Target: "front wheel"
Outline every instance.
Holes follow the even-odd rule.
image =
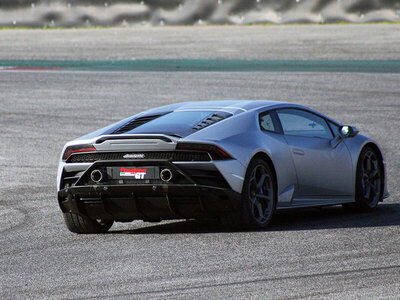
[[[360,154],[357,166],[356,181],[356,190],[355,194],[356,198],[356,202],[354,203],[343,205],[345,209],[365,211],[372,211],[377,207],[378,203],[382,196],[382,172],[381,163],[378,155],[374,149],[370,147],[365,147]]]
[[[87,217],[72,213],[63,213],[64,221],[68,229],[72,232],[80,234],[99,233],[104,233],[108,231],[111,227],[114,221],[112,220],[94,220],[87,218]]]

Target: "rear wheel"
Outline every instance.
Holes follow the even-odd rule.
[[[111,227],[114,221],[112,220],[99,220],[101,219],[94,220],[87,218],[87,217],[72,213],[63,213],[64,221],[68,229],[72,232],[81,234],[82,233],[104,233],[108,231]]]
[[[231,228],[239,228],[258,229],[265,228],[270,222],[274,213],[276,205],[276,181],[270,166],[263,159],[254,159],[249,165],[244,182],[242,194],[242,209],[238,214],[229,216],[225,218],[223,223]]]
[[[354,203],[342,205],[345,209],[350,210],[371,211],[376,208],[382,195],[382,171],[380,159],[378,155],[374,149],[370,147],[365,147],[360,154],[357,166],[356,183],[356,202]]]

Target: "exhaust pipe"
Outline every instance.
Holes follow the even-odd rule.
[[[99,170],[93,170],[90,175],[91,180],[96,183],[100,183],[103,179],[103,173]]]
[[[169,169],[163,169],[160,173],[160,177],[162,181],[167,182],[171,181],[173,177],[172,171]]]

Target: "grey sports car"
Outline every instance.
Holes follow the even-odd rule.
[[[114,222],[129,222],[134,220],[159,221],[167,219],[218,218],[225,224],[235,228],[257,229],[266,227],[270,222],[275,210],[341,204],[347,209],[372,210],[388,195],[386,187],[385,162],[382,152],[376,142],[369,137],[359,134],[355,127],[342,125],[333,119],[304,106],[274,101],[207,101],[178,103],[145,111],[70,142],[66,144],[61,155],[57,177],[58,200],[66,225],[70,231],[77,233],[97,233],[106,232]]]

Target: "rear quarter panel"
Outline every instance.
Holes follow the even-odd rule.
[[[234,180],[237,181],[237,176],[241,177],[240,184],[235,186],[239,187],[238,192],[242,192],[242,186],[248,165],[255,155],[262,153],[269,156],[274,166],[276,172],[278,185],[278,199],[280,194],[295,186],[297,182],[296,174],[291,155],[287,144],[283,136],[279,134],[266,132],[260,130],[258,117],[259,113],[264,110],[257,109],[242,113],[231,117],[209,127],[203,129],[181,140],[185,142],[198,142],[211,143],[220,146],[237,160],[240,165],[234,167],[228,163],[220,162],[216,163],[216,166],[229,182],[229,176],[236,175]]]

